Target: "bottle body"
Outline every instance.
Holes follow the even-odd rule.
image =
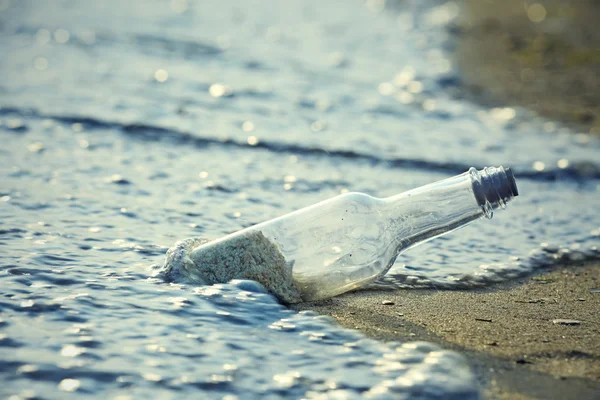
[[[351,290],[373,281],[387,272],[402,251],[460,227],[485,216],[490,217],[493,209],[503,205],[517,193],[512,176],[495,181],[487,176],[506,175],[507,170],[497,169],[479,171],[472,169],[466,173],[389,198],[380,199],[361,193],[347,193],[296,211],[275,219],[255,225],[193,249],[189,257],[193,266],[199,267],[218,264],[227,271],[233,271],[232,263],[255,266],[277,260],[277,266],[291,277],[293,286],[299,295],[283,298],[284,302],[310,301],[328,298]],[[232,251],[232,244],[239,256],[228,261],[206,261],[207,251],[217,254],[219,249],[228,246],[228,253]],[[269,245],[269,253],[276,248],[282,257],[267,257],[260,247],[254,248],[247,244],[249,239],[257,238],[256,243],[265,243],[262,237],[275,247]],[[260,279],[274,267],[266,265],[266,269],[249,275],[233,276],[229,278]],[[201,279],[214,284],[214,278]],[[276,295],[278,288],[268,288]]]
[[[358,287],[377,278],[386,269],[384,256],[391,245],[388,228],[381,217],[384,201],[362,193],[347,193],[297,211],[253,228],[259,230],[277,245],[292,271],[293,278],[305,301],[316,300],[331,297]]]

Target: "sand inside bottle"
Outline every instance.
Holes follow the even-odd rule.
[[[276,245],[259,231],[251,231],[233,237],[227,240],[211,242],[197,238],[186,239],[175,244],[168,252],[164,270],[168,277],[175,281],[186,280],[194,283],[206,285],[229,282],[234,279],[245,279],[257,281],[282,302],[287,304],[302,302],[301,292],[293,278],[291,263],[287,262],[285,258]]]

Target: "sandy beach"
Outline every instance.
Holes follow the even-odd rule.
[[[461,8],[455,31],[457,40],[453,59],[462,72],[464,86],[461,94],[490,106],[520,106],[528,108],[548,118],[559,121],[581,132],[600,134],[600,81],[597,76],[600,69],[600,31],[597,27],[600,11],[597,0],[576,0],[572,1],[548,0],[525,2],[518,0],[507,0],[500,2],[467,0],[460,2]],[[546,128],[550,131],[556,128],[551,124]]]
[[[486,398],[496,399],[595,399],[600,394],[600,268],[596,265],[557,268],[542,275],[537,275],[485,289],[453,291],[420,290],[360,291],[340,296],[326,301],[296,305],[296,310],[311,310],[334,317],[343,326],[361,331],[373,338],[390,341],[429,341],[459,351],[468,357],[478,375]]]

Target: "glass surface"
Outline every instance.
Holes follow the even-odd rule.
[[[230,241],[246,242],[249,235],[259,232],[278,248],[292,274],[294,282],[304,301],[316,300],[331,297],[351,290],[373,281],[387,272],[401,252],[416,245],[459,228],[484,216],[491,218],[491,210],[503,205],[513,197],[509,190],[514,181],[508,179],[504,169],[489,167],[481,171],[472,169],[463,174],[385,199],[378,199],[362,193],[347,193],[266,222],[245,229],[199,247],[192,252],[192,259],[201,259],[201,253],[210,248],[211,252]],[[493,192],[489,190],[489,181],[495,184]],[[509,192],[504,198],[497,195]]]

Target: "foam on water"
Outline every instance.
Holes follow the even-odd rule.
[[[388,13],[345,2],[256,2],[242,9],[215,2],[62,2],[12,1],[0,13],[0,51],[11,56],[0,62],[0,182],[0,283],[0,371],[3,395],[62,397],[67,392],[107,396],[216,397],[340,397],[408,398],[419,393],[424,398],[476,398],[477,386],[462,357],[424,344],[382,344],[336,326],[328,318],[288,311],[257,285],[247,281],[206,287],[184,286],[149,278],[148,265],[162,263],[167,248],[180,239],[201,236],[213,239],[349,190],[385,197],[465,171],[470,166],[504,164],[515,168],[521,196],[497,216],[411,250],[398,259],[387,280],[394,285],[458,287],[488,284],[561,262],[598,260],[600,216],[598,140],[566,131],[517,109],[488,109],[450,97],[445,90],[460,79],[448,64],[441,13],[430,15],[421,2],[407,2]]]

